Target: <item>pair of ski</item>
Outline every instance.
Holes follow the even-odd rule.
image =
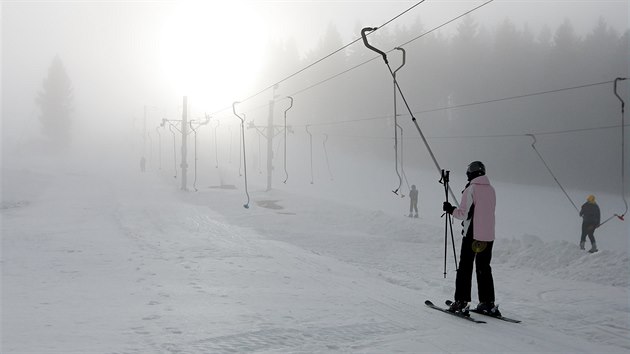
[[[430,300],[426,300],[424,304],[433,309],[467,320],[472,322],[479,323],[486,323],[485,321],[481,320],[455,312],[448,311],[447,309],[434,305]],[[519,323],[522,321],[502,316],[493,316],[473,309],[469,311],[497,319],[513,323]],[[449,306],[452,302],[449,300],[447,300],[445,305]]]

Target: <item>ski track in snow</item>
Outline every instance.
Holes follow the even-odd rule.
[[[148,185],[129,185],[88,175],[69,174],[62,176],[20,171],[20,187],[2,195],[3,352],[206,353],[273,352],[444,352],[626,352],[630,349],[628,295],[628,250],[604,250],[592,255],[580,251],[575,244],[562,241],[545,241],[539,236],[529,234],[497,241],[493,263],[498,300],[506,316],[520,318],[524,324],[507,324],[489,319],[487,324],[472,324],[423,308],[426,297],[441,305],[454,292],[454,263],[449,239],[446,280],[443,275],[444,237],[442,219],[412,219],[280,191],[252,192],[253,209],[243,211],[240,190],[201,190],[197,193],[183,193],[157,179]],[[464,341],[453,340],[453,333],[467,333]]]

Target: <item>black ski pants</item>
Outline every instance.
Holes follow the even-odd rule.
[[[495,302],[494,285],[490,263],[491,263],[493,242],[487,242],[484,250],[475,254],[473,250],[473,237],[463,237],[460,254],[459,267],[457,271],[456,281],[455,300],[471,302],[471,294],[473,262],[475,266],[478,289],[478,297],[480,302]]]
[[[591,245],[595,244],[594,232],[597,225],[598,224],[584,223],[582,225],[581,241],[580,239],[581,244],[585,243],[585,240],[588,235],[589,240],[591,243]]]

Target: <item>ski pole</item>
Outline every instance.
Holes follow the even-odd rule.
[[[247,179],[247,174],[245,148],[244,124],[244,118],[243,118],[237,114],[235,108],[236,104],[237,104],[241,103],[237,101],[233,102],[232,106],[234,115],[241,121],[241,133],[242,141],[243,157],[245,184],[245,191],[247,198],[247,202],[243,205],[247,210],[249,207],[250,197],[248,192]]]
[[[406,99],[398,82],[395,81],[396,88],[397,88],[406,107],[419,134],[439,173],[441,173],[441,168],[420,127]],[[379,28],[366,27],[361,30],[361,35],[365,46],[370,49],[381,55],[390,72],[391,76],[395,76],[388,62],[386,53],[370,45],[368,41],[366,32],[371,32],[376,30]],[[458,205],[457,199],[452,191],[449,185],[448,189],[456,205]]]
[[[293,104],[293,99],[291,96],[287,96],[290,100],[290,105],[284,112],[284,160],[285,180],[282,182],[286,184],[286,183],[288,179],[287,162],[287,126],[286,122],[287,118],[287,112],[292,108]]]
[[[452,223],[451,214],[445,212],[442,217],[446,216],[445,223],[445,239],[444,243],[445,247],[444,256],[444,278],[446,278],[446,272],[448,236],[448,232],[450,229],[450,233],[452,242],[453,250],[456,271],[458,266],[454,239],[452,227]],[[449,179],[450,171],[441,170],[441,178],[439,182],[444,185],[445,197],[446,202],[448,202],[449,192]]]

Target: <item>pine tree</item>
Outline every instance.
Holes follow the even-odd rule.
[[[48,76],[43,80],[42,89],[37,95],[36,102],[41,110],[40,120],[42,124],[42,131],[47,138],[56,145],[63,146],[69,145],[71,138],[71,133],[73,106],[73,90],[71,81],[65,70],[64,66],[59,56],[55,56],[48,70]]]

